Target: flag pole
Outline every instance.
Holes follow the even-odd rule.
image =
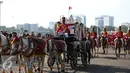
[[[69,19],[70,10],[69,8],[68,13],[68,17]]]

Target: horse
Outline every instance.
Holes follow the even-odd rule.
[[[129,53],[130,49],[130,44],[129,46],[130,42],[130,38],[126,38],[128,39],[124,39],[123,47],[124,47],[125,56]]]
[[[97,44],[97,40],[95,38],[91,38],[91,45],[92,51],[91,49],[92,53],[92,56],[95,56],[93,57],[98,56],[97,53],[97,49],[96,48]]]
[[[10,55],[10,50],[11,52],[10,45],[10,44],[6,36],[5,36],[1,33],[0,32],[0,63],[2,63],[2,57],[1,56],[4,55]]]
[[[24,63],[24,67],[25,71],[27,71],[26,68],[27,70],[26,65],[28,68],[28,72],[32,72],[34,67],[35,71],[41,72],[42,73],[43,71],[45,56],[45,55],[47,47],[46,41],[42,39],[33,38],[27,37],[21,37],[20,40],[20,44],[19,42],[20,47],[19,45],[20,54],[18,59],[20,63],[21,62],[24,61],[25,65]],[[33,61],[30,60],[34,57],[37,57],[38,63],[38,69],[36,69],[34,63],[33,65]],[[42,67],[41,69],[40,64],[42,61]],[[41,57],[41,62],[40,60]],[[22,60],[23,59],[25,60]]]
[[[108,43],[106,38],[102,36],[100,40],[102,49],[103,49],[103,54],[108,53]]]
[[[118,37],[114,40],[115,44],[115,51],[116,57],[120,57],[120,55],[122,44],[123,43],[121,39],[121,38]],[[118,49],[118,54],[117,52]]]
[[[64,72],[65,71],[64,67],[65,69],[65,63],[64,65],[65,61],[65,51],[67,51],[67,46],[65,42],[66,41],[61,40],[56,40],[52,39],[48,40],[48,44],[49,48],[48,46],[49,50],[49,56],[47,61],[49,68],[50,66],[50,70],[52,73],[53,66],[56,61],[58,72],[60,72],[59,64],[60,66],[61,64],[61,72]]]

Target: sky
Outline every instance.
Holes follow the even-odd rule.
[[[70,14],[79,15],[86,15],[87,21],[87,26],[94,25],[95,23],[94,18],[103,15],[107,15],[114,16],[114,24],[115,26],[119,26],[121,23],[126,22],[130,22],[130,4],[130,0],[3,0],[3,2],[1,5],[1,25],[4,25],[8,27],[15,26],[18,24],[31,23],[37,23],[40,25],[38,26],[48,27],[50,21],[59,21],[61,15],[68,16],[68,7],[71,6],[72,8],[70,12]]]

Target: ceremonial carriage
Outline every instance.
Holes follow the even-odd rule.
[[[85,26],[81,23],[79,22],[74,22],[72,18],[70,16],[69,20],[71,21],[66,21],[66,18],[64,17],[62,17],[62,21],[61,22],[57,22],[55,25],[54,29],[54,33],[55,37],[52,39],[57,40],[61,40],[65,41],[65,42],[67,45],[67,51],[64,51],[65,55],[65,62],[69,63],[70,61],[70,64],[72,68],[72,69],[76,69],[78,64],[78,60],[80,60],[77,58],[81,57],[81,61],[84,66],[87,66],[87,59],[88,59],[87,55],[86,44],[86,40],[83,41],[82,39],[83,33],[84,30],[83,30]],[[64,27],[64,30],[60,28]]]

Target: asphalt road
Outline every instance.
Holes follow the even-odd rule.
[[[110,49],[109,48],[108,54],[104,55],[105,54],[101,54],[101,49],[97,58],[92,58],[91,60],[91,64],[86,68],[82,66],[80,61],[78,62],[79,64],[79,66],[77,70],[75,70],[71,69],[70,65],[68,64],[66,64],[66,73],[130,73],[130,55],[126,55],[128,56],[126,57],[125,58],[122,51],[121,56],[120,58],[116,58],[115,53],[114,55],[114,50]],[[44,73],[48,73],[50,72],[48,67],[46,63],[46,60],[45,62]],[[13,69],[14,73],[18,73],[18,66],[14,64],[13,65]],[[53,73],[57,73],[56,64],[53,71]],[[3,68],[1,67],[0,69],[0,73],[2,73]],[[21,73],[24,73],[24,69],[22,69]],[[7,57],[3,56],[4,59],[7,59]],[[6,73],[10,72],[8,71],[10,70],[6,70]],[[46,59],[47,61],[47,56]]]

